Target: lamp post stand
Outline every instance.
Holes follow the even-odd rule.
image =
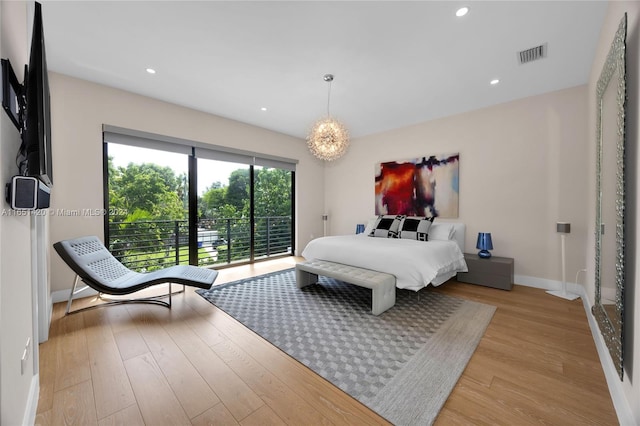
[[[567,291],[566,274],[566,267],[565,244],[566,234],[563,233],[560,235],[561,239],[561,245],[562,267],[562,285],[561,290],[550,290],[546,293],[569,300],[574,300],[580,297],[578,294],[572,293]]]

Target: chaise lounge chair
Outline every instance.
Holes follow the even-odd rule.
[[[54,244],[55,250],[71,269],[77,274],[69,298],[65,314],[75,313],[85,310],[114,304],[129,303],[145,303],[156,304],[171,308],[171,283],[193,286],[205,289],[210,289],[219,273],[214,270],[188,265],[177,265],[147,273],[140,273],[132,271],[126,267],[116,259],[96,236],[88,236],[75,239],[61,241]],[[133,299],[114,300],[110,302],[87,307],[70,312],[73,296],[78,293],[90,287],[102,294],[117,296],[130,294],[154,285],[169,282],[169,293],[161,296]],[[88,286],[76,290],[79,278]],[[170,297],[168,302],[157,299],[166,296]]]

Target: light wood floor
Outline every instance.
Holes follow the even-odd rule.
[[[40,345],[40,394],[36,425],[234,425],[386,424],[385,420],[260,338],[187,288],[186,293],[174,297],[172,310],[156,306],[122,305],[93,310],[64,317],[64,304],[55,304],[49,340]],[[433,290],[498,306],[494,317],[471,360],[436,421],[438,425],[488,424],[615,425],[617,420],[581,302],[564,300],[547,295],[541,290],[517,286],[510,292],[451,281]],[[222,270],[216,284],[292,267],[297,258],[279,260]]]

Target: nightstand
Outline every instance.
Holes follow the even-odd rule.
[[[468,267],[469,272],[465,273],[461,272],[457,274],[457,280],[461,282],[476,284],[506,290],[511,290],[513,286],[514,274],[514,259],[502,257],[493,256],[487,259],[482,259],[476,254],[465,253],[464,257]]]

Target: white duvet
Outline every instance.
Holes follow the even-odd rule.
[[[402,289],[408,289],[416,291],[430,284],[436,286],[441,284],[459,272],[468,272],[467,266],[462,252],[456,241],[430,241],[426,242],[405,239],[383,238],[370,237],[364,234],[323,237],[311,241],[302,252],[302,256],[307,260],[318,259],[355,266],[391,274],[396,277],[396,287]]]

